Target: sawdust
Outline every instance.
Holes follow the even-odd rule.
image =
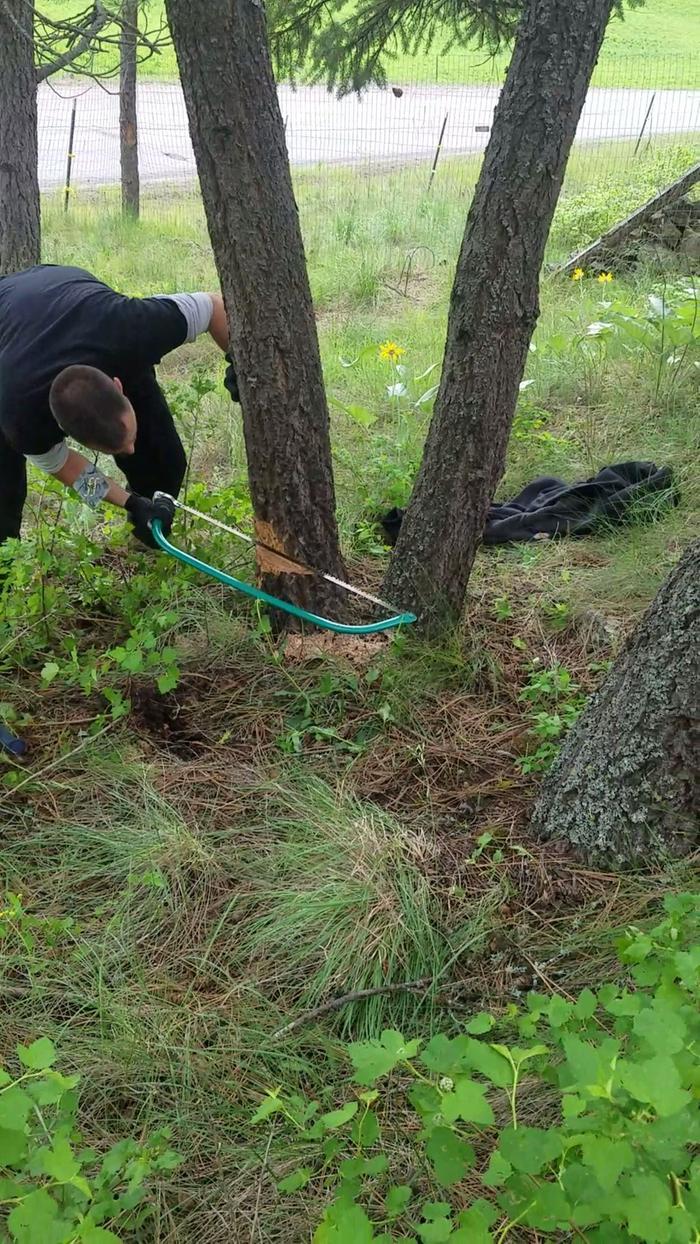
[[[305,662],[316,657],[328,656],[347,660],[355,669],[362,670],[366,669],[372,661],[390,642],[388,636],[381,634],[364,637],[329,633],[307,635],[301,634],[289,634],[281,645],[284,660],[290,662]]]

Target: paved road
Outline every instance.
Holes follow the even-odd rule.
[[[477,152],[485,148],[499,87],[409,87],[398,97],[390,90],[370,90],[360,100],[354,95],[339,101],[320,87],[302,88],[295,92],[283,85],[279,90],[291,161],[294,165],[403,163],[433,155],[446,116],[443,155]],[[53,89],[44,83],[39,90],[40,182],[45,189],[64,185],[73,93],[78,94],[74,148],[73,180],[76,185],[109,185],[119,180],[118,98],[96,85],[86,90],[69,82]],[[591,88],[581,119],[577,138],[585,143],[637,138],[646,120],[645,137],[692,131],[700,143],[700,90],[651,90]],[[139,89],[140,156],[142,181],[149,183],[190,180],[196,173],[182,94],[178,85],[144,83]]]

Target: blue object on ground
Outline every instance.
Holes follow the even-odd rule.
[[[27,751],[27,745],[25,741],[15,736],[5,727],[0,724],[0,747],[16,757],[22,757]]]

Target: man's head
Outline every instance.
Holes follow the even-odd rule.
[[[108,454],[131,454],[134,450],[137,428],[134,410],[124,393],[121,382],[90,366],[75,365],[65,368],[54,380],[50,388],[49,401],[51,411],[60,428],[86,448]]]

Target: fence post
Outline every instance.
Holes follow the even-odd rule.
[[[441,152],[442,145],[447,124],[449,111],[445,116],[441,130],[434,158],[427,190],[427,194],[431,191],[435,175]]]
[[[656,91],[654,91],[651,98],[637,141],[634,151],[634,157],[638,154],[639,149],[648,121],[650,117],[656,96]]]
[[[69,136],[65,184],[64,197],[64,213],[68,212],[71,187],[72,169],[74,157],[74,142],[76,122],[77,102],[77,96],[73,98]]]

